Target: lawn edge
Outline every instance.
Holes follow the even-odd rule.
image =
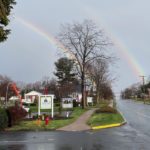
[[[117,123],[105,125],[94,126],[90,128],[93,130],[104,129],[110,128],[119,127],[124,125],[127,124],[127,121],[123,114],[120,110],[118,110],[118,114],[119,112],[120,114],[123,118],[124,121],[120,123]]]
[[[67,126],[73,123],[82,115],[87,111],[89,110],[87,109],[88,110],[83,110],[85,111],[81,113],[83,114],[81,114],[76,118],[69,123],[63,126],[55,128],[42,128],[28,129],[15,129],[7,128],[3,131],[6,132],[16,132],[25,131],[23,132],[34,131],[32,132],[37,131],[57,131],[57,129]],[[36,121],[36,120],[35,119],[35,121]]]

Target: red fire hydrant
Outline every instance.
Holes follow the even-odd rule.
[[[49,121],[49,119],[48,115],[45,119],[45,125],[48,125]]]

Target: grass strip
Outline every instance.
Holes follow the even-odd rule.
[[[45,121],[40,121],[40,123],[36,120],[25,121],[21,121],[18,125],[15,125],[10,128],[7,129],[7,131],[25,131],[40,130],[54,130],[61,127],[65,126],[72,123],[73,122],[85,112],[86,110],[79,108],[75,108],[70,117],[65,119],[56,120],[54,119],[55,120],[50,120],[48,125],[45,125]]]
[[[124,120],[120,113],[119,112],[117,113],[100,113],[98,114],[94,113],[90,119],[89,119],[87,123],[92,127],[97,126],[108,125],[113,124],[122,123]]]

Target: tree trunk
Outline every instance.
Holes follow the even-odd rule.
[[[97,104],[101,103],[100,102],[100,97],[98,92],[97,91],[96,100]]]
[[[82,74],[81,81],[81,85],[82,99],[82,107],[84,110],[85,106],[85,76],[83,71]]]
[[[99,87],[100,86],[96,85],[96,103],[99,104],[100,102],[100,94]]]

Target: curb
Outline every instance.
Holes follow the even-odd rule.
[[[100,129],[104,129],[108,128],[119,127],[126,124],[128,122],[124,122],[120,123],[112,124],[108,125],[98,126],[92,127],[93,130]]]
[[[124,120],[122,123],[111,124],[107,125],[97,126],[91,127],[92,130],[103,129],[111,128],[115,127],[119,127],[124,125],[128,123],[127,122],[125,118],[122,113],[122,111],[121,113],[118,109],[119,114],[120,113]]]

